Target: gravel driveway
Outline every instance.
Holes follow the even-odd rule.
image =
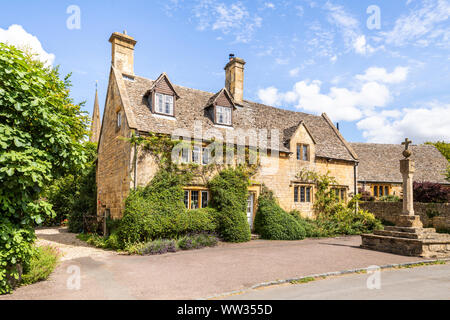
[[[216,247],[156,256],[128,256],[93,248],[76,239],[74,234],[70,234],[64,229],[44,229],[37,232],[40,242],[58,246],[65,254],[61,263],[47,281],[19,288],[11,295],[0,297],[0,299],[193,299],[210,297],[217,294],[246,289],[256,284],[275,280],[286,279],[314,274],[358,268],[365,268],[371,265],[382,265],[418,261],[422,259],[360,249],[361,240],[360,236],[319,239],[308,239],[301,241],[270,241],[258,240],[240,244],[221,244]]]

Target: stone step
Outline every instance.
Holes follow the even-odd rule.
[[[386,231],[398,232],[411,233],[436,233],[436,230],[433,228],[419,228],[403,227],[391,226],[387,226],[383,229]]]
[[[415,233],[411,232],[405,232],[390,230],[380,230],[374,231],[375,236],[376,235],[392,237],[406,238],[413,239],[427,239],[434,238],[438,235],[437,234],[430,231],[422,232],[425,230],[418,229]]]
[[[260,235],[255,234],[251,234],[251,240],[259,240],[260,239]]]

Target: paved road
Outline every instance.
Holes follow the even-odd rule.
[[[368,299],[373,300],[383,299],[396,300],[400,299],[413,300],[419,299],[450,300],[450,262],[445,265],[435,265],[405,269],[388,269],[380,272],[380,281],[374,280],[374,274],[357,274],[347,275],[295,285],[289,284],[253,290],[240,295],[231,296],[224,299],[228,300],[239,300],[243,299],[256,300],[305,300],[328,299],[347,300],[360,299],[364,300]],[[368,289],[367,284],[368,277],[372,277],[369,285],[374,289]],[[379,283],[379,289],[377,289]]]
[[[221,244],[217,247],[157,256],[128,256],[112,254],[75,254],[72,259],[64,260],[51,276],[49,280],[26,287],[19,288],[12,295],[0,297],[0,299],[189,299],[204,298],[236,290],[243,290],[259,283],[281,279],[286,279],[320,273],[367,267],[371,265],[380,265],[418,261],[421,258],[407,257],[358,248],[361,242],[360,236],[322,239],[309,239],[302,241],[264,241],[260,240],[242,244]],[[65,250],[84,250],[76,247],[76,241],[69,240],[67,235],[49,234],[44,236],[47,241],[66,246]],[[80,271],[80,287],[77,291],[76,271]],[[63,229],[56,232],[64,233]]]

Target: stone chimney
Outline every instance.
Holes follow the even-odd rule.
[[[101,126],[100,113],[99,108],[98,95],[97,86],[96,84],[96,89],[94,106],[92,118],[91,127],[90,142],[97,143],[98,143],[100,134]]]
[[[134,75],[134,48],[137,42],[124,31],[124,33],[120,33],[116,32],[112,34],[109,40],[112,45],[112,65],[117,69],[123,73],[130,75]]]
[[[246,63],[243,59],[235,57],[234,54],[230,54],[229,61],[225,67],[225,71],[226,75],[225,85],[226,89],[230,92],[234,99],[235,103],[239,104],[243,103],[244,79],[244,66]]]

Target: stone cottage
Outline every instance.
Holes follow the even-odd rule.
[[[358,188],[362,191],[367,191],[376,198],[391,195],[402,197],[402,177],[399,171],[399,160],[402,159],[402,152],[404,148],[402,145],[365,143],[351,143],[352,148],[356,151],[359,156],[358,177]],[[450,182],[445,180],[445,174],[448,162],[444,156],[433,145],[414,145],[409,147],[413,153],[411,158],[415,163],[414,182],[430,182],[442,184],[450,187]]]
[[[260,170],[252,179],[248,201],[248,221],[252,226],[258,196],[263,183],[273,190],[281,205],[286,210],[298,209],[304,216],[312,216],[315,188],[313,184],[300,178],[298,173],[305,169],[323,173],[328,172],[337,179],[337,184],[333,186],[337,195],[344,201],[356,190],[356,173],[357,155],[325,114],[318,116],[271,107],[244,99],[244,60],[231,55],[225,66],[225,86],[214,93],[184,87],[171,82],[167,74],[163,73],[153,80],[137,76],[134,70],[134,53],[136,41],[125,33],[113,33],[109,40],[112,45],[112,62],[98,148],[97,184],[98,188],[98,214],[103,214],[107,209],[113,218],[121,218],[124,207],[124,202],[131,188],[148,184],[158,168],[153,157],[143,153],[119,137],[130,137],[133,131],[136,135],[146,136],[150,132],[170,135],[187,136],[199,128],[204,132],[214,132],[214,137],[233,135],[240,139],[243,132],[247,135],[243,141],[249,146],[255,146],[255,138],[265,132],[268,151],[261,164]],[[185,204],[188,209],[208,206],[209,192],[204,184],[198,182],[185,187]],[[194,146],[187,152],[182,151],[180,157],[183,162],[207,163],[208,158],[205,146],[209,139],[203,139],[198,146]],[[231,144],[240,145],[236,139]]]

